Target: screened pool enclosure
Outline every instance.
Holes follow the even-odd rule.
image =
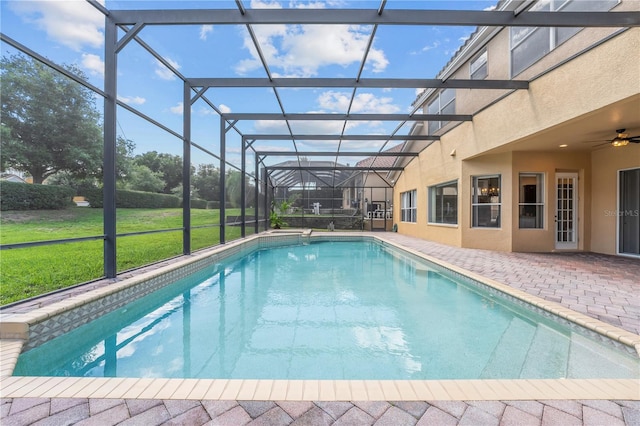
[[[75,229],[70,222],[70,234],[62,238],[3,242],[1,248],[12,252],[42,250],[42,256],[56,252],[56,245],[75,246],[75,253],[95,251],[94,261],[102,267],[84,278],[112,278],[126,270],[220,244],[269,229],[274,211],[288,227],[304,228],[390,231],[401,218],[400,194],[394,194],[394,185],[405,166],[441,136],[435,122],[459,123],[473,120],[477,110],[456,111],[456,107],[424,112],[421,105],[409,105],[420,91],[457,90],[490,90],[508,92],[529,89],[528,80],[461,79],[424,76],[418,67],[405,67],[404,74],[376,77],[381,61],[377,44],[392,31],[406,32],[407,37],[420,37],[421,31],[442,27],[560,27],[627,27],[640,25],[637,12],[569,12],[527,11],[527,2],[501,2],[492,10],[430,9],[430,2],[360,2],[357,9],[331,8],[250,8],[242,1],[209,3],[217,9],[168,8],[164,9],[132,9],[139,3],[89,1],[76,4],[97,24],[104,75],[90,77],[77,68],[64,65],[69,59],[55,52],[34,50],[33,35],[9,26],[2,29],[3,56],[23,57],[96,97],[101,131],[99,173],[91,175],[93,188],[101,190],[102,230]],[[272,54],[274,34],[286,31],[313,36],[309,28],[333,28],[335,33],[358,31],[355,63],[335,70],[303,72],[296,68],[297,56],[277,57]],[[139,190],[157,178],[161,180],[152,191],[179,198],[178,221],[139,227],[130,226],[121,190]],[[223,43],[226,30],[241,34],[242,48],[250,52],[246,77],[221,65],[236,51]],[[165,115],[152,113],[150,105],[130,95],[155,71],[155,95],[169,98]],[[363,106],[365,95],[374,94],[380,98],[393,89],[411,100],[400,109],[387,104]],[[323,90],[326,108],[301,108],[292,100],[313,97]],[[151,245],[165,245],[169,238],[173,243],[171,250],[127,264]],[[195,55],[188,45],[220,30],[217,43],[198,47]],[[168,39],[185,47],[167,53]],[[139,175],[137,187],[124,179]],[[82,189],[76,184],[76,197],[84,197]],[[142,165],[154,173],[141,175]],[[185,30],[192,30],[192,38],[184,37]],[[124,72],[137,65],[137,73]],[[124,164],[136,166],[123,172]],[[55,184],[64,182],[58,173]]]

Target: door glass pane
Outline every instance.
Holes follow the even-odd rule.
[[[620,179],[619,210],[617,213],[619,224],[619,253],[640,255],[640,169],[620,171]]]
[[[558,198],[557,203],[558,209],[556,217],[557,224],[556,228],[557,232],[557,242],[564,242],[568,243],[575,242],[574,224],[573,215],[574,206],[573,189],[573,178],[557,178],[557,190]]]

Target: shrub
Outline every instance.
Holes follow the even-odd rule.
[[[200,209],[206,209],[207,207],[207,202],[206,200],[198,199],[192,199],[191,202],[191,208]]]
[[[220,202],[218,201],[208,201],[206,205],[206,209],[219,209],[220,207]]]
[[[61,186],[51,185],[31,184],[3,181],[0,185],[0,210],[4,211],[11,210],[37,210],[64,209],[72,204],[72,198],[75,192],[72,188]]]
[[[177,208],[181,207],[181,201],[179,197],[173,195],[138,191],[124,190],[117,189],[116,192],[116,207],[121,208]],[[91,189],[85,191],[83,195],[89,202],[91,207],[99,208],[103,208],[103,193],[102,189]]]

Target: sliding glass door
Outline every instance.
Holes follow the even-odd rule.
[[[619,183],[618,210],[617,214],[618,218],[618,253],[622,254],[640,256],[640,168],[624,170],[619,171]]]

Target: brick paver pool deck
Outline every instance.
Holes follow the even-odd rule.
[[[187,425],[414,425],[604,425],[640,425],[640,382],[632,390],[633,399],[609,400],[601,397],[566,399],[549,398],[523,399],[517,397],[492,400],[407,400],[387,399],[359,401],[355,390],[350,394],[355,397],[341,401],[299,400],[187,399],[163,398],[161,390],[153,397],[123,398],[65,397],[45,398],[5,398],[0,392],[0,422],[2,426],[17,425],[157,425],[164,424]],[[393,233],[385,233],[384,238],[414,250],[576,311],[635,334],[640,334],[640,260],[592,253],[507,253],[452,247]],[[3,309],[2,313],[27,311],[70,296],[65,293]],[[87,286],[93,288],[108,285],[112,280],[103,280]],[[73,289],[71,293],[86,292],[85,287]],[[146,270],[160,267],[156,264]]]

